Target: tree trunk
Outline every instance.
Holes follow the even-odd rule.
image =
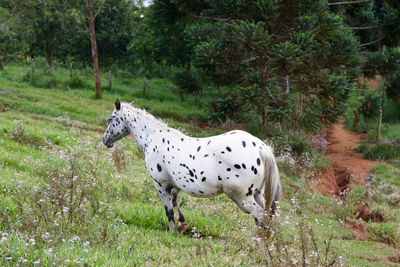
[[[0,54],[0,71],[4,69],[4,60],[2,56]]]
[[[356,128],[360,120],[360,115],[357,111],[353,111],[354,117],[354,121],[352,127],[353,130]]]
[[[283,105],[286,101],[289,95],[289,79],[288,75],[280,75],[282,76],[278,76],[277,83],[278,87],[282,90],[281,91],[282,96],[280,100],[281,100],[281,105]]]
[[[49,67],[49,72],[52,72],[53,70],[53,64],[52,66],[53,58],[53,53],[54,55],[53,49],[54,51],[53,46],[52,48],[51,46],[46,48],[46,57],[47,63]]]
[[[147,84],[146,83],[146,75],[144,75],[144,80],[143,91],[143,95],[145,95],[146,91]]]
[[[89,8],[89,19],[88,17],[89,22],[90,36],[92,52],[92,56],[94,75],[96,90],[96,98],[100,98],[102,94],[101,88],[100,75],[98,61],[98,54],[96,38],[95,25],[95,18],[93,14],[93,7],[92,0],[87,0],[87,4]]]

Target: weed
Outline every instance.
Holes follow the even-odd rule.
[[[340,223],[345,223],[349,217],[350,216],[354,214],[355,210],[355,204],[357,200],[348,196],[351,194],[349,190],[345,190],[340,192],[340,196],[336,197],[332,200],[332,212],[334,216],[335,219]]]
[[[126,147],[116,146],[112,149],[112,158],[114,162],[114,165],[119,172],[123,172],[127,170],[128,166],[128,162],[126,156],[126,151],[125,153]]]
[[[399,235],[400,237],[400,228],[397,223],[369,223],[368,226],[368,230],[373,240],[374,240],[396,246],[399,244],[400,240]]]
[[[11,135],[10,139],[24,145],[29,145],[34,147],[38,149],[39,148],[45,145],[45,143],[43,139],[34,135],[27,133],[24,122],[21,120],[14,120],[15,128],[10,130]]]
[[[59,243],[67,236],[75,236],[75,240],[86,240],[93,244],[103,244],[113,239],[108,234],[108,229],[113,222],[113,212],[110,208],[111,189],[108,183],[108,175],[101,169],[105,167],[98,150],[92,148],[92,153],[87,153],[90,148],[83,144],[85,141],[75,140],[83,146],[73,148],[68,146],[66,150],[53,150],[54,161],[43,164],[42,174],[43,182],[35,184],[32,188],[28,186],[21,186],[17,189],[13,199],[20,212],[19,224],[11,224],[6,227],[25,235],[37,243]]]

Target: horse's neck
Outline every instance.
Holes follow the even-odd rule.
[[[131,134],[144,151],[146,150],[148,144],[151,140],[151,136],[163,130],[168,128],[168,126],[162,122],[156,119],[142,110],[131,109],[127,112],[131,115],[128,118],[130,119],[130,123],[128,123],[129,128]]]

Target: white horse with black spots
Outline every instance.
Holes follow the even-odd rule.
[[[181,232],[186,231],[188,227],[177,203],[178,192],[183,191],[195,197],[212,197],[224,193],[238,205],[244,212],[252,214],[257,222],[263,222],[269,211],[269,217],[273,214],[280,196],[281,188],[277,165],[271,148],[259,139],[244,131],[236,130],[225,133],[221,135],[204,138],[190,137],[175,129],[171,128],[145,111],[134,107],[133,103],[121,103],[118,99],[115,103],[115,109],[109,119],[109,124],[103,136],[103,143],[109,148],[113,146],[116,141],[130,134],[134,137],[144,152],[145,158],[145,167],[154,181],[154,185],[164,205],[169,224],[170,231],[176,232],[176,228],[173,207],[178,214]]]

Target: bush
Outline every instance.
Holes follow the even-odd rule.
[[[370,223],[368,226],[368,231],[373,239],[387,244],[396,246],[399,244],[400,240],[399,235],[400,237],[400,229],[397,223]]]
[[[381,97],[376,95],[368,94],[369,95],[365,95],[364,99],[359,108],[359,112],[363,115],[366,120],[371,119],[377,117],[377,115],[378,115],[381,103]]]
[[[115,213],[111,208],[110,201],[112,197],[112,188],[109,178],[110,174],[104,166],[110,167],[108,160],[101,157],[100,151],[87,140],[76,140],[81,146],[69,147],[64,150],[51,150],[52,160],[45,162],[38,162],[37,175],[42,178],[33,186],[21,182],[9,199],[18,209],[19,213],[14,213],[7,221],[3,221],[2,227],[26,237],[34,243],[45,244],[50,242],[54,244],[71,237],[79,241],[85,241],[91,244],[101,244],[114,240],[110,230],[115,220]]]
[[[190,93],[194,95],[197,95],[201,90],[202,89],[193,73],[189,71],[185,70],[178,72],[176,72],[173,78],[173,83],[177,86],[178,86],[182,93]]]
[[[216,99],[211,102],[211,111],[208,116],[208,120],[213,124],[217,125],[221,124],[227,120],[227,119],[231,119],[238,120],[239,116],[240,106],[236,98],[232,95],[219,95]]]
[[[87,88],[89,87],[87,83],[80,75],[74,74],[73,74],[71,79],[67,82],[69,87],[72,88],[76,89],[79,88]]]
[[[397,139],[389,140],[385,140],[378,144],[369,146],[367,144],[363,144],[354,150],[354,151],[363,153],[364,157],[369,159],[376,160],[383,160],[387,161],[396,160],[400,159],[400,138],[395,138]]]
[[[53,72],[49,73],[43,73],[41,74],[28,72],[23,76],[22,81],[26,82],[35,87],[48,88],[55,88],[59,87],[62,83]]]

